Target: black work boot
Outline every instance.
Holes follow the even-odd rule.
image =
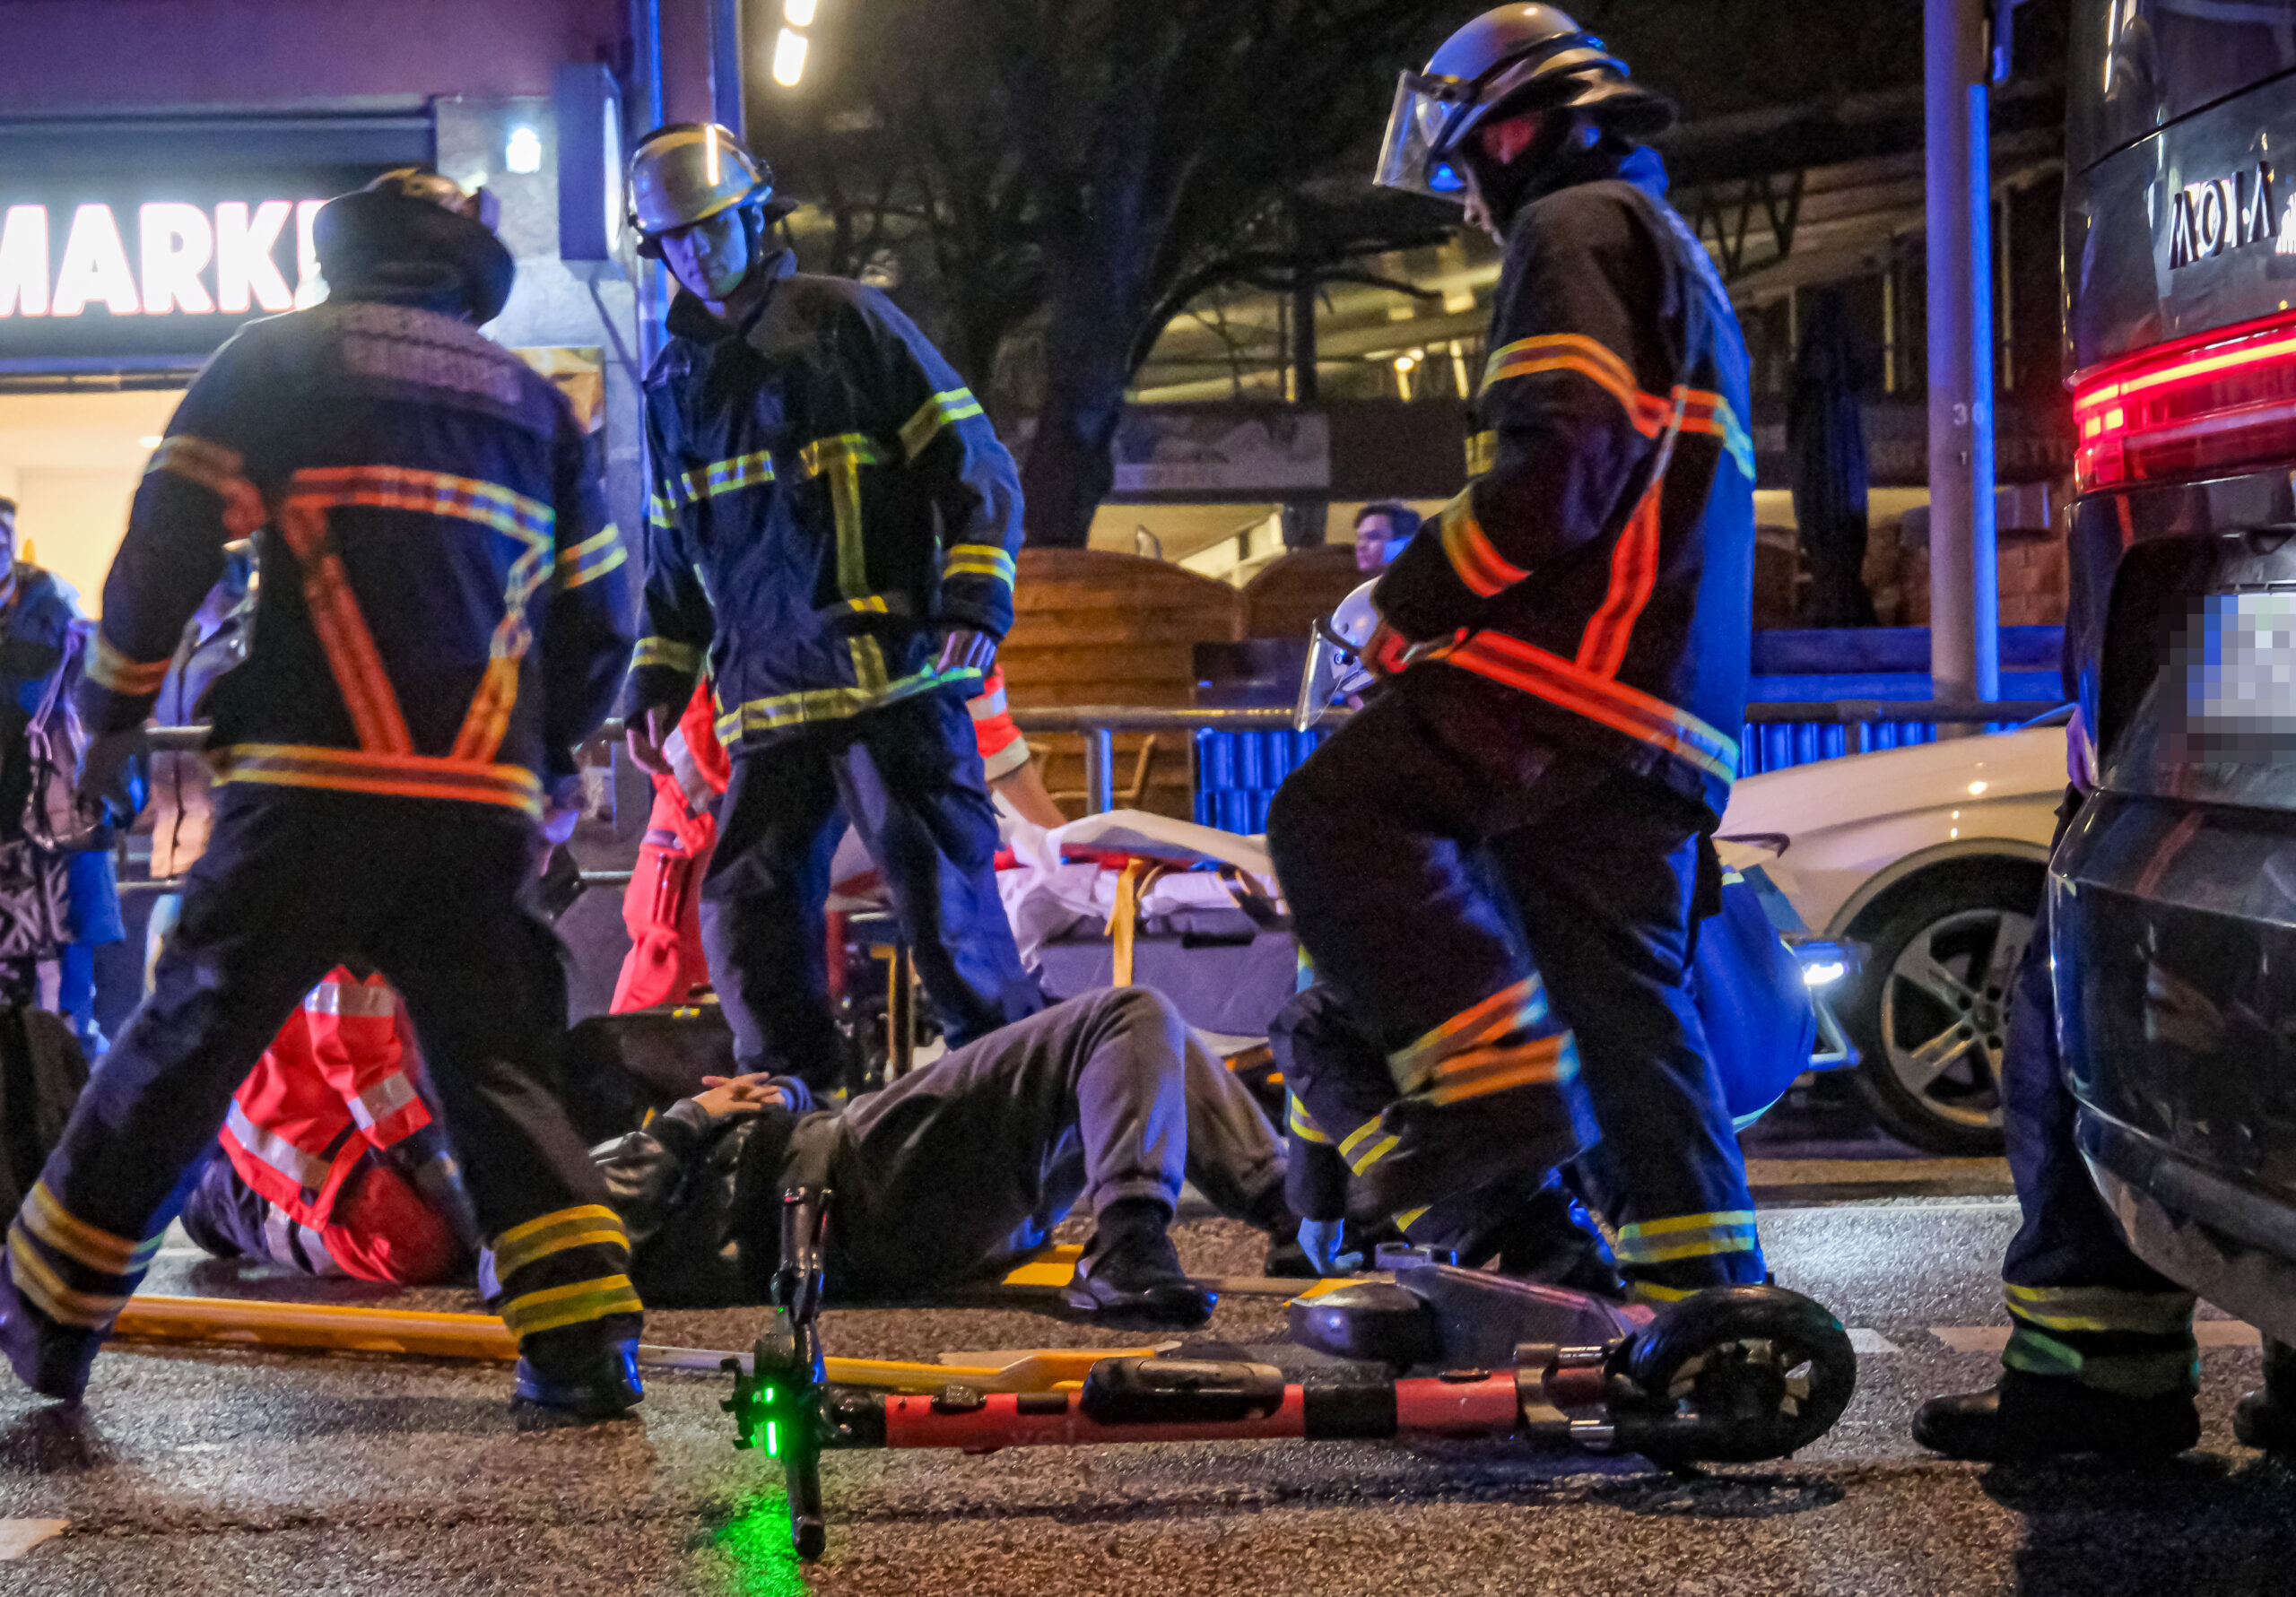
[[[634,1336],[613,1341],[568,1336],[579,1327],[530,1335],[521,1342],[521,1357],[517,1364],[514,1408],[552,1423],[584,1424],[625,1418],[645,1395],[635,1361],[638,1342]]]
[[[2264,1338],[2264,1385],[2241,1398],[2235,1407],[2234,1433],[2242,1445],[2273,1453],[2296,1454],[2296,1348],[2270,1337]]]
[[[1091,1315],[1099,1323],[1126,1330],[1196,1329],[1208,1321],[1218,1298],[1187,1277],[1169,1236],[1170,1211],[1152,1199],[1125,1199],[1109,1204],[1097,1216],[1096,1229],[1064,1295],[1071,1307]]]
[[[1918,1445],[1952,1458],[1980,1462],[2029,1461],[2088,1454],[2127,1460],[2165,1459],[2195,1446],[2199,1437],[2199,1423],[2194,1393],[2179,1391],[2143,1399],[2117,1395],[2066,1377],[2038,1376],[2005,1368],[1996,1386],[1987,1390],[1934,1398],[1922,1404],[1912,1423],[1912,1436]]]

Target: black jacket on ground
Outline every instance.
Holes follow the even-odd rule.
[[[1013,560],[1022,533],[1017,471],[978,403],[918,328],[878,291],[842,279],[796,273],[787,252],[762,265],[775,279],[763,303],[743,326],[731,329],[683,293],[669,313],[670,340],[647,378],[647,418],[655,478],[649,516],[646,622],[625,702],[626,713],[686,705],[706,663],[717,699],[718,738],[730,751],[754,746],[946,684],[978,692],[979,673],[934,669],[940,632],[962,626],[1001,638],[1013,622]]]
[[[1465,721],[1481,735],[1523,736],[1603,755],[1722,810],[1735,776],[1749,668],[1753,535],[1747,358],[1726,295],[1704,250],[1664,201],[1665,177],[1654,153],[1598,147],[1562,185],[1523,205],[1512,221],[1492,322],[1469,487],[1424,525],[1381,579],[1374,598],[1389,624],[1411,641],[1462,640],[1440,659],[1405,671],[1402,684],[1443,721]]]

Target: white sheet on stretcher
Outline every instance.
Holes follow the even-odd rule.
[[[1064,863],[1067,849],[1137,855],[1172,861],[1176,865],[1227,864],[1237,866],[1271,900],[1280,897],[1264,837],[1247,837],[1143,812],[1119,811],[1088,817],[1049,830],[1022,821],[1007,823],[1006,838],[1021,864],[998,873],[998,885],[1024,963],[1033,966],[1045,942],[1075,930],[1104,927],[1113,911],[1120,871],[1093,863]],[[1189,909],[1233,909],[1237,899],[1213,871],[1181,869],[1157,878],[1140,898],[1143,918]]]

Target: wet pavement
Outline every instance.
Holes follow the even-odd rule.
[[[62,1532],[8,1558],[14,1523],[0,1524],[0,1593],[393,1593],[1031,1594],[1518,1593],[2255,1593],[2296,1592],[2296,1476],[2231,1440],[2229,1409],[2258,1373],[2257,1348],[2229,1324],[2204,1339],[2204,1447],[2166,1469],[2133,1474],[2094,1466],[1990,1471],[1928,1459],[1906,1436],[1905,1419],[1921,1395],[1987,1382],[2002,1320],[1995,1268],[2017,1217],[1997,1163],[1905,1160],[1886,1145],[1758,1149],[1764,1239],[1779,1282],[1826,1301],[1852,1329],[1861,1354],[1857,1396],[1834,1432],[1795,1460],[1677,1479],[1629,1459],[1537,1457],[1500,1442],[1169,1445],[993,1454],[846,1454],[823,1462],[831,1526],[828,1558],[803,1571],[788,1551],[782,1499],[765,1460],[731,1448],[723,1377],[657,1374],[639,1421],[584,1429],[521,1430],[509,1411],[503,1367],[274,1352],[120,1348],[106,1355],[78,1419],[0,1390],[0,1519],[65,1521]],[[833,1311],[825,1323],[831,1353],[930,1359],[944,1350],[1137,1342],[1019,1311]],[[148,1290],[312,1297],[398,1306],[471,1307],[466,1294],[312,1293],[170,1246]],[[1196,1218],[1179,1228],[1183,1254],[1204,1273],[1257,1274],[1260,1239],[1231,1223]],[[756,1331],[750,1313],[661,1313],[648,1318],[648,1341],[701,1347],[744,1346]],[[1280,1300],[1230,1298],[1210,1332],[1247,1343],[1279,1334]]]

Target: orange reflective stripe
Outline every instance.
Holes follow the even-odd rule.
[[[542,808],[540,783],[531,771],[518,766],[480,763],[418,755],[396,755],[305,745],[239,744],[222,749],[216,756],[220,783],[250,783],[493,804],[538,816]]]
[[[360,610],[327,524],[327,508],[324,499],[291,496],[279,516],[281,529],[303,568],[303,587],[307,609],[363,750],[377,753],[413,754],[413,743],[371,634]]]
[[[113,647],[98,630],[83,669],[85,678],[103,689],[129,698],[158,692],[171,664],[171,657],[140,663]]]
[[[1494,351],[1486,368],[1484,388],[1506,380],[1552,372],[1574,372],[1588,378],[1617,400],[1628,413],[1630,421],[1647,436],[1654,436],[1664,423],[1665,402],[1640,390],[1626,360],[1592,337],[1572,334],[1535,335]],[[1658,413],[1654,421],[1648,413],[1655,409]]]
[[[1544,1018],[1548,1009],[1540,978],[1535,974],[1513,983],[1439,1024],[1405,1047],[1389,1055],[1390,1072],[1405,1091],[1414,1090],[1443,1059],[1481,1046],[1523,1027],[1537,1024]]]
[[[1527,570],[1505,560],[1492,543],[1474,513],[1471,489],[1455,497],[1442,510],[1439,522],[1441,543],[1450,565],[1463,585],[1479,597],[1492,597],[1528,576]]]
[[[1448,663],[1543,699],[1661,749],[1729,782],[1735,778],[1738,744],[1699,718],[1626,684],[1584,671],[1570,662],[1510,637],[1488,632],[1478,634],[1440,657]]]
[[[1579,667],[1604,678],[1615,676],[1624,659],[1634,626],[1654,590],[1659,566],[1661,482],[1654,482],[1646,490],[1613,549],[1610,585],[1603,604],[1587,626],[1576,660]]]

